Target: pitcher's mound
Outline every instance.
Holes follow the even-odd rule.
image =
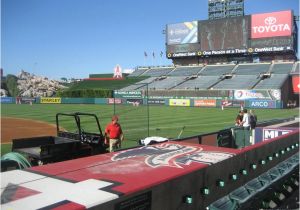
[[[8,118],[4,117],[6,118],[1,118],[1,143],[9,143],[14,139],[21,138],[25,138],[41,136],[55,136],[57,135],[56,130],[56,126],[45,122],[38,121],[19,118]]]

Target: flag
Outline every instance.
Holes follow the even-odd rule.
[[[144,50],[144,56],[147,57],[147,54]]]
[[[153,52],[152,56],[153,54],[153,58],[155,58],[155,53]]]
[[[163,52],[161,50],[160,54],[161,58],[163,56]]]

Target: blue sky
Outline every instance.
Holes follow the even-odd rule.
[[[116,64],[120,64],[123,69],[134,68],[141,65],[166,65],[171,64],[171,60],[158,56],[161,51],[165,52],[165,37],[162,33],[166,24],[197,20],[204,20],[208,18],[208,0],[80,0],[1,0],[1,66],[4,70],[4,74],[17,74],[23,69],[31,73],[57,79],[61,77],[87,78],[90,73],[112,73]],[[245,14],[269,12],[290,9],[294,10],[295,15],[299,15],[299,0],[245,0]],[[149,54],[146,60],[144,56],[145,50]],[[156,55],[154,60],[152,56],[153,51]]]

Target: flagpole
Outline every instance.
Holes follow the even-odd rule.
[[[152,56],[153,54],[153,62],[152,66],[154,66],[154,61],[155,57],[154,50]]]

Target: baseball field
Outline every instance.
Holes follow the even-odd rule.
[[[234,120],[240,108],[226,108],[222,110],[219,108],[179,107],[165,106],[149,106],[149,110],[146,106],[140,106],[136,107],[129,105],[119,105],[115,107],[113,105],[61,104],[34,104],[31,106],[27,104],[18,105],[14,104],[2,104],[1,109],[1,156],[11,150],[11,139],[37,136],[56,135],[56,130],[55,119],[56,113],[64,113],[83,112],[96,114],[99,119],[102,131],[104,131],[106,124],[110,122],[111,116],[115,113],[119,115],[120,119],[119,121],[123,129],[125,136],[124,148],[136,146],[138,140],[147,137],[148,133],[148,124],[149,126],[149,136],[159,136],[171,138],[177,138],[180,133],[182,137],[215,131],[234,125]],[[299,115],[299,109],[258,109],[254,111],[258,117],[258,121],[263,121],[271,119],[291,117]],[[97,132],[94,120],[87,119],[82,121],[83,129],[88,129]],[[70,130],[75,129],[73,120],[66,118],[60,125],[63,129]]]

